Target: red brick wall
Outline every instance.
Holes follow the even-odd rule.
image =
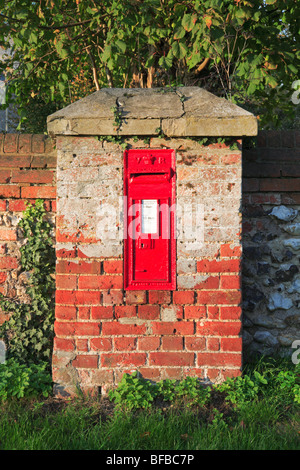
[[[25,207],[25,201],[33,202],[38,198],[44,199],[46,208],[54,220],[54,215],[56,208],[56,153],[52,141],[44,135],[32,135],[0,134],[0,292],[10,298],[26,299],[25,290],[26,276],[20,276],[19,263],[19,248],[24,242],[21,231],[16,227]],[[0,324],[7,318],[7,312],[0,312]]]
[[[246,205],[257,205],[267,203],[275,204],[279,203],[284,204],[300,204],[300,187],[299,183],[300,169],[299,156],[300,158],[300,131],[265,131],[259,133],[257,147],[252,149],[245,149],[243,153],[243,187],[244,201]]]

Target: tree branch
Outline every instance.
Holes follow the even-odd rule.
[[[206,66],[210,59],[209,57],[208,57],[203,60],[203,61],[198,67],[195,71],[196,74],[200,73]]]
[[[58,26],[60,25],[47,26],[37,25],[37,28],[40,29],[50,30],[61,29],[71,28],[77,26],[83,25],[84,24],[89,23],[93,20],[91,19],[87,19],[89,20],[84,20],[80,22],[72,23],[65,25]],[[8,19],[14,22],[16,22],[24,24],[26,21],[10,17],[0,13],[0,16],[6,19]]]
[[[87,52],[92,63],[93,78],[96,88],[97,91],[101,90],[100,89],[100,87],[98,79],[96,65],[94,57],[90,50],[87,49]]]

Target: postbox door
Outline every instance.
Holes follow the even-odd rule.
[[[170,224],[169,217],[169,201],[166,199],[143,199],[134,201],[137,207],[136,222],[135,226],[136,228],[135,239],[132,245],[133,273],[133,280],[137,281],[150,282],[156,281],[161,282],[170,282],[170,241],[169,236],[170,232],[169,228]]]
[[[125,260],[124,264],[125,282],[125,289],[175,289],[175,243],[174,230],[175,216],[174,212],[175,188],[174,151],[157,151],[146,151],[141,155],[140,151],[129,151],[126,156],[127,160],[125,170],[127,174],[125,178],[126,190],[127,222],[125,242]]]

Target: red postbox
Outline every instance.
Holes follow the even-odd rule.
[[[175,151],[166,149],[160,150],[150,150],[127,150],[124,155],[124,239],[124,277],[125,289],[134,290],[171,290],[176,288],[176,254],[175,231],[175,191],[176,187],[175,158]]]

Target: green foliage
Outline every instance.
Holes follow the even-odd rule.
[[[128,144],[125,138],[121,136],[107,135],[103,135],[105,136],[99,136],[95,137],[96,139],[97,140],[103,142],[108,141],[106,142],[114,143],[118,145],[125,150],[127,149]]]
[[[158,392],[164,401],[170,401],[170,402],[174,401],[175,397],[176,397],[175,392],[176,380],[175,380],[168,379],[158,382],[157,387]]]
[[[226,400],[237,405],[242,405],[260,397],[272,395],[282,402],[288,404],[293,402],[300,404],[300,368],[299,364],[295,366],[291,366],[290,362],[281,364],[280,366],[274,366],[274,361],[270,360],[264,364],[262,361],[263,367],[259,362],[254,371],[249,367],[249,372],[244,374],[240,377],[228,379],[223,383],[214,387],[219,391],[226,393]]]
[[[24,116],[22,123],[22,133],[35,134],[43,134],[46,130],[45,124],[48,116],[65,106],[63,103],[55,102],[46,103],[46,102],[40,99],[36,98],[32,99],[32,97],[28,102],[26,108],[26,116]]]
[[[41,395],[45,397],[48,397],[52,389],[52,379],[50,374],[47,370],[48,365],[45,361],[38,364],[31,364],[27,366],[23,364],[20,364],[13,359],[9,359],[4,364],[0,364],[0,401],[5,401],[10,398],[37,397]]]
[[[146,409],[152,408],[156,400],[161,400],[185,407],[197,406],[201,407],[208,406],[212,403],[214,393],[220,394],[225,401],[238,407],[242,407],[259,399],[277,396],[281,403],[289,404],[293,403],[300,404],[300,367],[288,368],[282,366],[275,373],[272,367],[267,368],[263,371],[255,370],[241,376],[227,379],[223,383],[205,387],[201,385],[196,377],[187,377],[181,381],[166,379],[153,384],[147,380],[139,377],[136,371],[131,375],[125,373],[117,388],[109,390],[109,398],[120,408],[124,407],[129,410],[141,408]],[[217,410],[213,410],[214,418],[211,422],[218,426],[224,419],[222,413]]]
[[[42,0],[24,5],[24,0],[0,0],[0,44],[13,51],[0,68],[6,71],[9,85],[9,102],[16,98],[22,119],[29,121],[32,111],[28,105],[31,100],[43,103],[59,103],[61,107],[89,94],[97,89],[108,86],[121,87],[198,85],[260,114],[261,125],[280,124],[283,117],[292,116],[296,108],[290,99],[299,68],[298,23],[300,4],[294,0],[271,0],[264,2],[257,0],[208,0],[191,2],[186,0],[110,0],[94,1]]]
[[[217,138],[213,137],[197,137],[192,139],[196,141],[201,145],[206,146],[217,144],[221,145],[224,144],[229,146],[231,150],[235,150],[239,148],[238,143],[234,141],[235,140],[230,137],[222,137]]]
[[[267,380],[257,371],[255,371],[252,377],[246,375],[234,378],[228,378],[224,383],[215,386],[215,389],[226,394],[226,400],[234,404],[241,405],[254,399],[257,397],[262,387],[268,384]]]
[[[200,385],[198,379],[194,377],[187,377],[181,381],[172,380],[168,379],[161,381],[157,383],[158,393],[161,396],[163,400],[172,402],[181,400],[181,399],[185,400],[187,406],[198,405],[204,405],[208,400],[210,396],[210,389],[204,387]]]
[[[8,351],[8,357],[16,359],[19,363],[37,363],[51,358],[52,349],[54,314],[54,280],[52,276],[55,270],[55,253],[51,236],[51,225],[47,220],[43,200],[37,200],[34,206],[28,205],[18,226],[22,229],[26,243],[20,248],[21,256],[21,268],[29,275],[29,284],[26,291],[31,299],[30,303],[22,303],[1,297],[0,302],[1,309],[12,314],[9,319],[0,328],[0,337],[4,338]]]
[[[109,399],[120,407],[124,407],[131,410],[140,408],[147,409],[151,408],[154,402],[155,398],[168,402],[179,402],[183,399],[187,407],[194,405],[204,405],[208,400],[210,396],[210,389],[202,387],[197,379],[193,377],[188,377],[181,381],[172,380],[168,379],[159,381],[158,383],[154,384],[138,376],[136,371],[131,374],[124,374],[117,388],[109,391]]]
[[[156,395],[156,388],[152,386],[150,382],[138,377],[137,373],[136,371],[131,374],[124,374],[117,388],[109,391],[109,396],[110,400],[114,401],[116,405],[120,406],[124,406],[129,410],[141,408],[146,409],[150,408],[154,399]]]
[[[186,399],[178,400],[178,406],[168,406],[158,395],[152,403],[152,407],[138,412],[133,407],[131,412],[127,407],[114,406],[105,399],[85,398],[65,401],[40,397],[36,400],[20,399],[9,399],[0,405],[1,424],[0,429],[0,450],[12,449],[67,450],[97,450],[165,450],[174,449],[179,451],[208,449],[213,450],[299,450],[299,404],[294,402],[290,393],[280,387],[281,383],[292,382],[285,371],[299,372],[299,366],[295,367],[290,361],[280,362],[273,359],[246,367],[247,375],[252,376],[255,370],[268,379],[268,384],[262,384],[261,391],[257,397],[239,406],[224,402],[225,393],[212,390],[211,396],[205,406],[186,408]],[[277,377],[281,371],[284,373],[277,383]]]
[[[300,404],[300,367],[298,366],[295,371],[285,370],[287,371],[280,371],[275,379],[275,383],[279,388],[280,392],[283,392],[286,398],[292,397],[295,403]]]
[[[113,123],[115,127],[115,129],[117,132],[120,128],[122,123],[122,119],[121,114],[122,114],[119,107],[115,106],[111,107],[111,109],[113,113],[114,117],[114,121]]]
[[[228,428],[228,424],[225,420],[224,417],[224,413],[220,412],[218,409],[214,408],[212,411],[213,415],[213,419],[212,417],[211,423],[209,423],[209,427],[213,429],[217,430],[217,429],[222,432]]]

